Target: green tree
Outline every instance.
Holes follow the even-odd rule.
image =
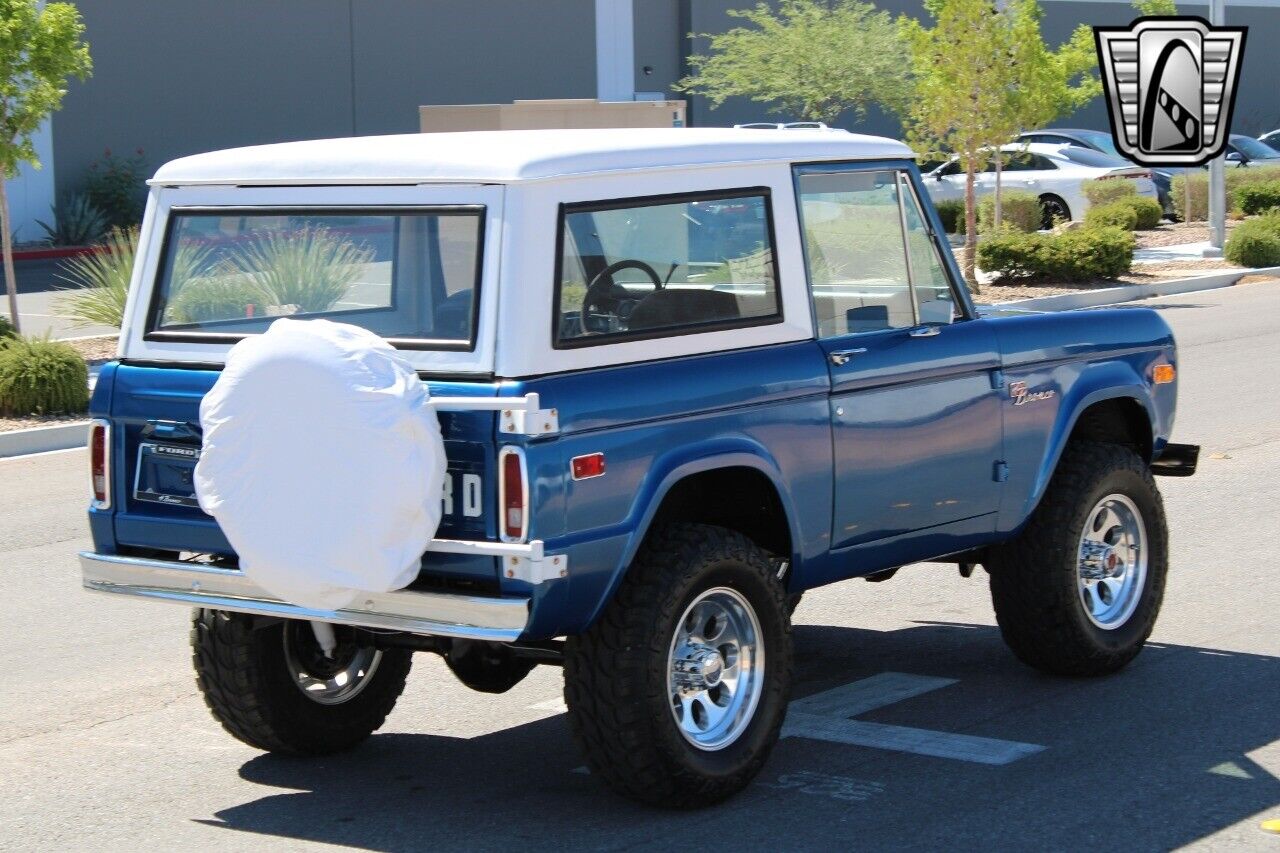
[[[10,215],[4,179],[15,177],[22,161],[40,167],[32,137],[49,114],[59,108],[66,91],[66,81],[73,76],[83,80],[92,72],[88,45],[80,40],[85,28],[76,7],[70,3],[52,2],[41,8],[37,0],[0,0],[0,232],[9,308],[15,330],[19,328]]]
[[[890,15],[860,0],[782,0],[776,15],[764,2],[751,9],[729,11],[729,15],[747,23],[720,34],[696,34],[710,40],[710,54],[689,57],[692,73],[674,86],[681,91],[708,96],[714,108],[736,95],[769,105],[769,109],[831,124],[848,109],[861,116],[872,103],[892,107],[904,103],[910,90],[907,48]]]
[[[1130,4],[1143,16],[1171,16],[1179,14],[1174,0],[1135,0]]]

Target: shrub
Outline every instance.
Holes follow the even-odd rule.
[[[1020,280],[1041,279],[1059,281],[1076,281],[1116,277],[1130,270],[1135,242],[1132,233],[1113,227],[1087,227],[1055,234],[1004,234],[992,236],[978,245],[977,260],[980,268],[999,277]]]
[[[138,232],[136,228],[124,231],[116,229],[111,232],[95,253],[72,258],[65,262],[64,271],[57,276],[75,287],[64,290],[66,296],[59,300],[59,308],[79,326],[105,325],[120,328],[123,320],[124,309],[138,245]]]
[[[1043,214],[1038,196],[1028,192],[1006,189],[1001,192],[1001,227],[1005,230],[1027,233],[1039,230],[1043,219]],[[980,233],[986,233],[994,230],[994,195],[985,195],[978,202],[978,228]]]
[[[231,276],[204,276],[187,278],[182,280],[174,279],[175,285],[163,316],[163,322],[167,324],[190,324],[264,315],[267,298],[254,282]]]
[[[106,215],[89,201],[87,196],[79,194],[64,199],[60,205],[51,208],[54,224],[52,225],[40,220],[36,221],[52,244],[59,246],[75,246],[88,245],[97,241],[108,231],[109,225]]]
[[[1164,215],[1162,206],[1157,200],[1149,197],[1134,195],[1120,199],[1117,203],[1129,206],[1136,214],[1135,230],[1149,230],[1158,226]]]
[[[1136,227],[1138,214],[1135,209],[1120,200],[1110,203],[1092,206],[1086,213],[1084,220],[1086,227],[1116,227],[1126,231],[1132,231]]]
[[[935,207],[942,222],[944,231],[949,234],[964,234],[964,202],[957,200],[944,200],[936,203]]]
[[[1195,169],[1174,176],[1171,194],[1176,208],[1182,215],[1185,208],[1185,189],[1189,180],[1192,200],[1190,217],[1192,221],[1208,219],[1208,171]],[[1228,201],[1228,214],[1240,210],[1239,195],[1240,188],[1280,180],[1280,167],[1250,166],[1224,169]]]
[[[110,149],[106,149],[102,158],[91,165],[85,179],[85,193],[89,201],[106,215],[108,226],[119,228],[128,228],[140,224],[145,204],[145,183],[147,176],[147,166],[142,150],[138,149],[132,157],[121,157],[114,155]]]
[[[1103,205],[1136,195],[1136,188],[1130,180],[1117,178],[1107,178],[1103,179],[1093,179],[1082,182],[1082,190],[1091,205]]]
[[[1233,229],[1224,247],[1224,257],[1233,263],[1249,267],[1280,266],[1280,213],[1271,213],[1255,219],[1242,222]]]
[[[1275,208],[1280,208],[1280,180],[1272,180],[1263,182],[1248,184],[1239,187],[1235,190],[1234,199],[1241,212],[1246,215],[1260,214]]]
[[[261,233],[227,260],[227,272],[240,274],[255,284],[271,306],[295,306],[302,314],[328,311],[342,298],[361,271],[374,257],[373,250],[332,234],[325,227],[309,227],[286,233]]]
[[[7,317],[0,315],[0,346],[3,346],[4,340],[15,336],[15,334],[12,323]]]
[[[22,416],[36,414],[72,414],[84,412],[88,407],[87,367],[77,351],[69,345],[44,338],[15,337],[6,340],[0,348],[0,415]]]

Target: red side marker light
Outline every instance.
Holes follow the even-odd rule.
[[[575,457],[571,461],[572,476],[574,480],[582,480],[602,476],[605,472],[605,457],[603,453],[599,452]]]

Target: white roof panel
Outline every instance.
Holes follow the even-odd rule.
[[[909,147],[890,139],[830,129],[630,128],[487,131],[359,137],[293,142],[223,150],[181,158],[161,166],[151,184],[336,184],[448,182],[501,183],[612,171],[710,165],[759,161],[802,161],[912,158]]]

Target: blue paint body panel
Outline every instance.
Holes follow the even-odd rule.
[[[497,454],[505,445],[523,448],[529,477],[529,536],[569,559],[569,576],[533,585],[504,577],[494,558],[435,555],[424,557],[424,579],[531,598],[530,640],[577,633],[590,626],[617,588],[668,494],[686,477],[717,469],[745,468],[774,488],[791,541],[789,589],[793,592],[990,544],[1016,532],[1036,507],[1080,414],[1095,403],[1122,398],[1138,408],[1150,427],[1150,455],[1157,458],[1172,432],[1176,384],[1152,385],[1152,367],[1176,362],[1172,334],[1157,312],[1136,308],[1048,314],[1007,312],[978,316],[962,288],[956,297],[964,317],[926,338],[896,329],[676,358],[661,358],[661,341],[654,341],[655,360],[524,379],[428,383],[434,395],[519,396],[534,391],[558,415],[558,432],[534,437],[499,434],[494,412],[441,413],[441,423],[455,491],[438,536],[474,540],[498,539]],[[199,403],[219,376],[217,370],[111,363],[101,371],[90,411],[113,422],[113,509],[88,513],[95,546],[102,554],[189,551],[231,555],[233,551],[215,521],[197,509],[135,500],[132,488],[142,430],[153,420],[198,424]],[[602,452],[607,460],[606,475],[577,481],[569,475],[572,457]],[[859,163],[859,168],[898,168],[907,170],[919,196],[926,199],[913,163]],[[468,474],[480,482],[468,505],[458,490]],[[829,358],[837,350],[859,351],[842,366]],[[935,210],[924,205],[933,229],[942,232]],[[947,271],[959,281],[953,257],[945,252]]]

